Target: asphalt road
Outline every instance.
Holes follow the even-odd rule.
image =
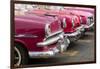
[[[94,55],[95,51],[94,50],[95,47],[94,42],[94,32],[86,32],[85,36],[80,38],[79,40],[73,43],[72,42],[68,48],[68,50],[61,55],[58,55],[54,57],[50,58],[44,58],[38,59],[40,58],[36,59],[30,59],[29,64],[30,65],[36,66],[40,65],[53,64],[51,65],[55,64],[68,63],[84,62],[94,61],[95,56]]]

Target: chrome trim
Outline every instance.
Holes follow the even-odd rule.
[[[19,35],[15,35],[15,37],[26,38],[37,38],[38,36],[30,34],[17,34]]]
[[[48,57],[53,56],[60,51],[55,47],[56,48],[51,49],[53,50],[43,52],[37,51],[38,52],[34,51],[30,52],[32,51],[29,51],[29,55],[31,58],[35,58]]]
[[[85,30],[84,27],[84,25],[80,25],[82,26],[77,27],[75,32],[71,33],[65,33],[65,36],[71,36],[69,37],[73,36],[76,36],[80,34],[81,34],[81,32]]]
[[[87,24],[90,25],[90,20],[87,16]]]
[[[17,63],[14,64],[14,66],[19,66],[21,63],[22,58],[21,55],[20,51],[16,48],[18,47],[14,47],[14,51],[16,51],[16,53],[13,53],[16,54],[17,53],[18,54],[17,58],[16,55],[15,55],[14,59],[17,60],[18,60]]]
[[[67,37],[69,38],[71,42],[77,40],[81,37],[82,32],[86,31],[85,30],[83,25],[79,26],[77,29],[76,27],[76,31],[72,33],[65,33],[65,36],[69,36]]]
[[[85,31],[84,25],[82,25],[76,28],[76,32],[77,30],[81,32],[84,31]]]
[[[49,25],[50,27],[50,24],[46,24],[45,27],[45,32],[46,38],[50,33],[51,31]]]
[[[57,46],[55,47],[50,49],[50,50],[43,52],[45,51],[29,51],[29,56],[32,58],[38,58],[45,57],[43,58],[48,57],[54,56],[60,52],[62,53],[62,52],[66,51],[67,47],[68,47],[70,42],[68,38],[63,38],[65,37],[59,36],[62,38],[60,42],[59,40],[58,43],[61,43]],[[59,50],[58,46],[61,48]],[[64,41],[64,42],[63,43],[63,41]]]
[[[58,40],[58,41],[57,45],[58,43],[57,48],[58,48],[60,53],[62,53],[67,50],[68,47],[70,42],[68,38],[64,37],[60,40]]]
[[[66,34],[64,35],[69,37],[67,38],[71,41],[69,42],[73,42],[79,39],[81,35],[81,32],[80,31],[76,31],[76,32],[70,34]]]
[[[63,30],[59,30],[61,31],[58,31],[49,35],[45,38],[43,39],[45,40],[50,37],[63,32]]]
[[[72,20],[72,27],[76,26],[75,25],[73,17]]]
[[[40,47],[49,45],[54,43],[56,42],[61,44],[59,44],[60,49],[58,48],[58,46],[55,47],[50,49],[49,51],[41,52],[41,51],[33,51],[31,52],[29,51],[29,55],[31,58],[35,58],[36,57],[36,58],[40,58],[40,57],[50,57],[50,56],[53,56],[56,55],[56,53],[58,53],[58,52],[64,52],[69,45],[70,42],[69,39],[66,36],[64,38],[64,33],[63,32],[59,34],[52,37],[51,37],[43,42],[37,43],[38,46]],[[58,41],[61,40],[61,42]],[[66,38],[65,38],[66,37]]]
[[[66,18],[63,18],[63,28],[66,28],[67,26],[66,22]]]
[[[70,37],[76,36],[82,33],[79,31],[75,31],[77,32],[70,33],[66,33],[63,35]]]
[[[84,28],[89,28],[93,26],[95,24],[93,23],[89,24],[91,25],[84,25]]]
[[[82,17],[80,15],[80,23],[82,23]]]
[[[63,33],[61,33],[55,36],[45,40],[42,42],[37,43],[37,47],[38,45],[39,47],[42,46],[47,46],[51,44],[56,43],[59,39],[63,38]]]

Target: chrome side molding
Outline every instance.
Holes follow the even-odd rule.
[[[26,38],[37,38],[38,36],[30,34],[17,34],[19,35],[15,35],[15,37]]]

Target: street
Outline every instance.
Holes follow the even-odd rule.
[[[48,58],[44,58],[38,59],[40,58],[30,59],[29,64],[30,65],[36,66],[41,65],[52,64],[50,65],[56,64],[67,63],[65,64],[71,63],[88,62],[94,61],[95,57],[94,53],[95,55],[95,51],[94,48],[95,50],[94,39],[94,32],[86,32],[85,36],[80,38],[79,40],[75,42],[70,44],[70,46],[69,46],[67,51],[60,55],[55,56],[55,57]]]

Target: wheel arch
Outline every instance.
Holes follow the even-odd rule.
[[[24,43],[17,40],[15,40],[14,43],[20,45],[20,47],[24,49],[28,55],[29,56],[27,47],[26,46]]]

